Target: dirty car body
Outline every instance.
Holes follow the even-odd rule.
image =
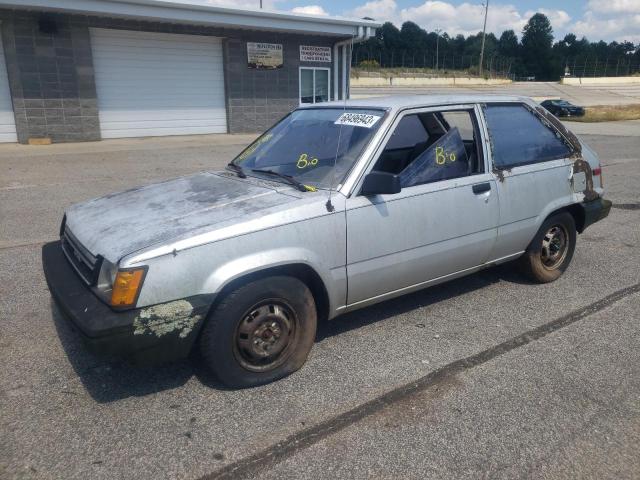
[[[603,199],[600,164],[593,151],[572,134],[552,115],[528,98],[505,96],[414,96],[366,99],[301,107],[260,137],[234,160],[234,166],[224,171],[201,173],[106,196],[67,208],[58,241],[43,246],[44,269],[53,298],[89,344],[102,351],[140,358],[172,359],[188,354],[212,315],[231,293],[260,278],[294,277],[308,287],[318,319],[331,319],[343,313],[524,256],[545,221],[562,212],[571,215],[578,233],[608,214],[611,203]],[[262,328],[254,343],[288,351],[276,341],[285,325],[293,342],[295,311],[270,331]],[[552,261],[563,239],[545,239],[547,260]],[[235,337],[243,349],[246,327],[241,320]]]

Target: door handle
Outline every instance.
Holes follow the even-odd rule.
[[[472,187],[473,193],[477,195],[491,190],[491,184],[488,182],[484,183],[482,183],[473,185]]]

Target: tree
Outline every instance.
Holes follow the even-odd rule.
[[[513,30],[507,30],[502,33],[498,42],[497,49],[499,54],[505,57],[512,58],[516,58],[519,54],[519,45],[517,37]]]
[[[400,39],[400,31],[393,23],[389,22],[385,22],[376,32],[376,36],[383,44],[386,49],[395,49],[400,47],[401,40]]]
[[[402,24],[400,32],[400,36],[402,44],[402,48],[409,54],[424,50],[426,46],[427,35],[426,31],[413,22],[408,21]]]
[[[529,20],[523,29],[522,42],[522,57],[527,73],[536,77],[537,80],[550,80],[558,78],[562,69],[560,62],[553,54],[552,46],[553,42],[553,31],[549,20],[543,13],[536,13]]]
[[[505,30],[498,39],[491,33],[487,33],[485,41],[485,70],[521,76],[535,75],[538,80],[556,80],[562,75],[566,65],[572,75],[593,74],[629,75],[640,71],[640,44],[636,45],[629,41],[590,42],[584,37],[578,39],[575,34],[568,34],[561,40],[553,44],[553,32],[547,17],[539,13],[532,16],[523,31],[521,44],[513,30]],[[476,69],[482,41],[482,33],[466,36],[458,34],[453,38],[445,32],[438,33],[426,31],[414,22],[406,22],[399,28],[387,21],[376,32],[375,37],[364,42],[355,44],[352,59],[354,66],[365,60],[374,60],[384,67],[410,66],[429,67],[436,64],[436,44],[439,50],[438,65],[443,69]]]

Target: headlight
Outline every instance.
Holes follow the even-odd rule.
[[[129,307],[134,306],[137,300],[147,269],[146,267],[138,267],[140,268],[122,269],[117,271],[113,284],[110,304],[114,307]]]
[[[105,294],[107,302],[110,298],[111,291],[118,269],[118,267],[107,260],[102,258],[101,268],[96,285],[98,291]]]
[[[99,275],[95,286],[93,290],[104,302],[116,308],[126,308],[135,306],[148,268],[147,266],[133,268],[119,269],[117,265],[110,262],[103,258]]]

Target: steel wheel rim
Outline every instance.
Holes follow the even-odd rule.
[[[234,341],[234,355],[243,368],[256,372],[262,372],[272,370],[283,364],[290,356],[298,331],[298,319],[290,305],[281,300],[270,299],[259,303],[250,308],[242,317],[236,329]]]
[[[543,237],[541,248],[541,260],[543,267],[549,270],[555,270],[563,263],[566,257],[568,249],[569,236],[565,227],[561,225],[555,225],[549,228]]]

